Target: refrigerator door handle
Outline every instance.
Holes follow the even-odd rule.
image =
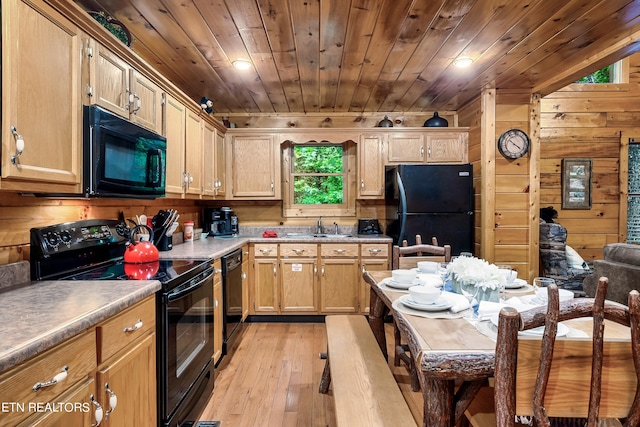
[[[398,236],[398,244],[399,246],[404,238],[407,216],[407,205],[406,194],[403,182],[401,177],[399,173],[397,173],[397,179],[399,196],[400,202],[399,206],[400,210],[399,214],[400,224]]]

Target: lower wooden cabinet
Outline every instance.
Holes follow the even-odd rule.
[[[251,301],[250,314],[300,314],[369,313],[369,288],[362,278],[362,269],[377,270],[387,270],[389,265],[389,243],[362,244],[346,243],[254,243],[250,249],[251,279],[249,297]]]
[[[221,268],[221,263],[220,259],[214,260],[214,268],[216,272],[214,278],[213,292],[214,298],[214,337],[213,335],[214,351],[213,358],[214,364],[218,362],[222,356],[223,344],[223,311],[224,307]]]
[[[104,412],[104,419],[101,426],[146,425],[157,425],[156,370],[155,297],[149,297],[97,326],[99,357],[99,362],[96,378],[96,400],[102,405]]]

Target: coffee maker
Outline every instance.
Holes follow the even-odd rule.
[[[203,218],[203,232],[207,233],[211,236],[230,236],[238,234],[238,219],[231,208],[227,207],[223,207],[221,208],[205,208]]]

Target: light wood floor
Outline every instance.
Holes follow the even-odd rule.
[[[200,420],[222,421],[222,427],[278,426],[297,427],[335,426],[335,420],[332,391],[325,395],[318,393],[319,383],[325,361],[319,358],[319,353],[326,351],[326,331],[323,323],[247,323],[237,349],[230,360],[223,360],[217,371],[214,392]],[[390,356],[390,365],[416,420],[421,424],[423,405],[422,395],[418,392],[410,392],[407,369],[394,367]],[[392,326],[387,324],[387,343],[393,343]],[[393,354],[390,345],[389,354]]]

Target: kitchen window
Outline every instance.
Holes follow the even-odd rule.
[[[288,217],[327,216],[355,216],[355,187],[354,189],[355,144],[350,142],[338,143],[294,143],[289,141],[283,145],[283,216]]]

